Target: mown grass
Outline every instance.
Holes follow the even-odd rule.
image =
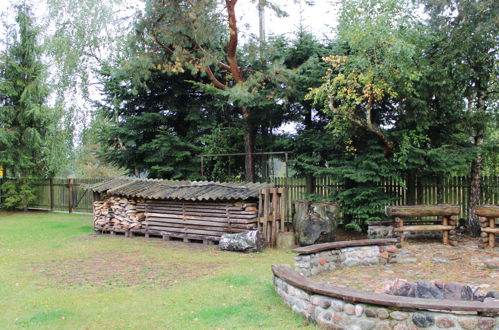
[[[128,239],[106,235],[93,235],[90,216],[47,213],[0,213],[0,328],[5,329],[26,328],[49,329],[103,329],[142,329],[157,328],[180,329],[250,329],[263,328],[288,329],[308,327],[303,318],[293,313],[281,301],[273,290],[270,266],[277,263],[292,263],[293,254],[287,252],[270,249],[258,254],[241,254],[218,251],[217,247],[141,238]]]

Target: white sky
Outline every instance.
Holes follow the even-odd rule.
[[[300,1],[284,0],[277,1],[282,9],[288,13],[289,17],[278,17],[268,9],[265,12],[265,27],[267,35],[274,34],[276,35],[281,34],[291,37],[293,33],[297,31],[301,21],[306,30],[310,31],[320,39],[325,37],[332,38],[332,28],[336,26],[338,13],[338,6],[334,4],[332,0],[316,0],[314,6],[307,6]],[[258,14],[256,4],[248,0],[240,0],[236,6],[236,13],[242,23],[251,25],[251,33],[258,34]]]
[[[278,35],[282,34],[291,39],[298,30],[301,23],[306,30],[312,33],[319,39],[331,39],[333,35],[333,28],[336,26],[338,13],[338,5],[334,5],[333,0],[315,0],[316,5],[310,6],[305,5],[303,0],[275,0],[283,10],[288,13],[288,17],[277,17],[270,9],[266,9],[265,14],[265,27],[266,35]],[[241,34],[241,39],[244,43],[245,35],[250,34],[258,35],[258,13],[256,1],[246,0],[239,0],[236,6],[236,13],[238,17],[238,24]],[[14,13],[10,10],[12,5],[18,3],[20,0],[0,0],[0,12],[2,16],[0,20],[0,49],[2,49],[5,33],[5,28],[4,23],[10,24],[14,23]],[[46,8],[44,0],[32,0],[33,11],[36,16],[36,20],[40,25]],[[136,3],[140,3],[140,0],[125,0],[124,4]],[[293,129],[285,127],[283,131],[293,131]],[[82,3],[86,0],[74,0]]]

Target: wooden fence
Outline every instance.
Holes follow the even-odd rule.
[[[88,178],[54,178],[52,179],[41,179],[36,181],[35,185],[35,190],[36,200],[29,205],[29,209],[36,210],[40,210],[69,212],[92,213],[92,207],[93,199],[92,192],[85,189],[81,184],[90,184],[100,182],[106,179]]]
[[[37,200],[29,206],[33,209],[72,212],[80,212],[91,213],[93,197],[91,192],[83,188],[82,184],[96,183],[106,179],[82,178],[67,179],[56,178],[49,180],[42,180],[36,184],[36,192]],[[444,203],[460,204],[461,208],[461,217],[465,217],[468,198],[469,182],[467,177],[461,176],[444,178],[442,195]],[[271,181],[278,187],[286,187],[287,180],[287,204],[287,217],[289,221],[292,210],[292,201],[306,198],[305,178],[299,177],[286,178],[282,177],[276,177]],[[435,180],[426,178],[417,180],[415,195],[417,204],[437,204],[437,185]],[[481,191],[482,193],[480,204],[499,204],[499,177],[482,177]],[[392,205],[402,205],[407,204],[408,196],[405,186],[395,180],[388,180],[381,184],[385,190],[393,199]],[[316,177],[315,195],[327,198],[333,190],[339,191],[343,188],[332,176]]]
[[[460,217],[466,217],[469,191],[469,178],[464,176],[445,177],[442,185],[443,189],[442,193],[443,203],[457,204],[461,206],[461,213]],[[277,187],[288,187],[288,211],[292,212],[292,201],[306,198],[306,182],[304,177],[294,177],[290,178],[276,177],[273,181]],[[437,184],[435,179],[427,178],[419,178],[416,182],[415,192],[416,204],[437,204]],[[481,178],[481,204],[499,204],[499,177],[495,176],[486,176]],[[408,203],[408,192],[404,184],[392,179],[381,183],[385,191],[392,199],[392,205],[404,205]],[[319,197],[326,198],[330,196],[332,191],[341,191],[343,188],[332,176],[316,177],[314,195]],[[288,219],[291,213],[288,213]]]

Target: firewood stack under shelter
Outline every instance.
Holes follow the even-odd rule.
[[[99,232],[123,233],[127,236],[138,234],[163,237],[163,239],[180,238],[185,241],[198,240],[208,243],[213,242],[218,242],[224,233],[236,233],[258,228],[258,200],[261,189],[270,188],[270,184],[251,183],[247,184],[229,183],[179,181],[128,178],[122,177],[87,186],[94,194],[94,229]]]
[[[111,196],[102,201],[93,201],[94,229],[100,231],[125,232],[132,229],[141,229],[144,221],[145,221],[145,201],[142,199],[131,199]]]

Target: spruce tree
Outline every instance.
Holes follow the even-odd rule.
[[[57,148],[56,144],[59,139],[57,129],[58,117],[53,109],[46,106],[46,100],[49,94],[49,90],[45,81],[46,75],[45,67],[41,61],[42,50],[37,41],[38,29],[33,20],[30,8],[25,2],[17,6],[16,26],[10,29],[7,41],[7,46],[1,57],[0,66],[0,164],[4,169],[4,175],[11,178],[2,185],[4,207],[21,207],[25,209],[34,198],[33,189],[33,177],[45,177],[53,175],[57,158]]]

